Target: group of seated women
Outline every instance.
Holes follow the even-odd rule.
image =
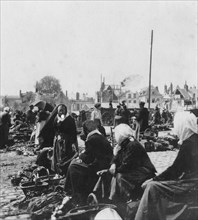
[[[65,175],[65,181],[64,190],[73,197],[77,204],[85,204],[88,196],[95,188],[104,170],[106,171],[105,188],[105,197],[113,203],[122,202],[139,199],[140,203],[135,218],[137,220],[165,219],[165,206],[161,199],[165,198],[174,202],[178,200],[182,194],[188,191],[198,183],[198,140],[197,119],[193,113],[187,112],[176,113],[174,120],[174,131],[179,140],[180,149],[174,163],[162,173],[157,175],[156,170],[144,148],[133,136],[132,129],[126,124],[120,124],[115,127],[114,132],[115,140],[117,145],[113,148],[105,136],[100,133],[95,122],[91,120],[85,121],[83,125],[83,138],[85,146],[82,152],[78,152],[77,134],[75,124],[72,118],[67,112],[67,107],[64,105],[59,105],[52,113],[47,122],[47,129],[43,129],[40,136],[44,138],[50,133],[50,123],[53,127],[54,137],[53,142],[52,171]]]

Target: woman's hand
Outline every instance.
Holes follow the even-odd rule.
[[[154,180],[152,179],[154,178],[152,178],[147,180],[140,186],[144,189],[145,189],[148,183]]]
[[[113,176],[115,174],[116,170],[116,164],[112,164],[110,168],[109,167],[109,171]]]
[[[120,147],[122,146],[116,145],[113,150],[113,155],[116,156],[120,150],[122,148]]]

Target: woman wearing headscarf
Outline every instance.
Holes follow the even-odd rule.
[[[137,140],[133,138],[133,132],[129,125],[125,124],[121,124],[115,127],[115,139],[118,145],[114,149],[114,157],[112,161],[111,166],[109,170],[113,177],[111,182],[111,186],[110,195],[109,199],[114,200],[122,200],[126,201],[131,199],[135,199],[142,195],[141,184],[146,180],[151,178],[155,176],[155,172],[156,172],[155,168],[151,162],[144,148]]]
[[[76,156],[78,154],[77,131],[75,122],[73,118],[69,115],[67,111],[67,107],[63,104],[59,104],[53,111],[47,120],[40,132],[39,137],[43,139],[43,146],[48,147],[53,145],[52,167],[51,167],[54,172],[60,174],[66,174],[67,168],[69,164],[75,155]]]
[[[67,192],[71,191],[72,195],[74,199],[77,203],[81,203],[85,202],[89,193],[92,192],[94,186],[98,178],[97,171],[104,169],[108,169],[113,155],[112,148],[110,144],[104,136],[98,131],[97,126],[95,122],[91,120],[86,120],[83,125],[83,131],[85,139],[86,137],[85,144],[85,150],[80,154],[78,158],[74,159],[69,166],[66,178],[65,187],[65,191]]]
[[[141,200],[139,206],[138,210],[136,214],[135,220],[148,220],[159,219],[157,220],[166,219],[166,210],[167,206],[165,205],[163,201],[165,198],[169,201],[178,203],[179,202],[185,204],[185,199],[188,194],[189,190],[195,187],[198,183],[198,138],[197,119],[193,113],[187,112],[179,112],[175,114],[174,123],[174,129],[173,131],[177,136],[179,140],[180,149],[176,158],[172,165],[163,172],[152,179],[148,180],[142,186],[145,190]],[[184,204],[181,210],[175,210],[175,216],[182,215],[180,211],[184,211],[186,206]],[[172,214],[172,219],[176,219]],[[197,201],[197,195],[195,194],[196,199]]]

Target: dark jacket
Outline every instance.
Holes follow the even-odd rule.
[[[80,154],[79,158],[85,163],[89,165],[89,167],[93,169],[94,171],[98,171],[100,170],[109,168],[110,163],[113,155],[112,148],[110,144],[106,138],[104,136],[97,133],[91,135],[85,143],[85,150],[84,152]]]
[[[115,163],[116,165],[116,169],[117,173],[129,173],[136,170],[141,167],[147,168],[149,170],[154,173],[156,172],[154,165],[151,163],[150,159],[147,154],[144,148],[143,147],[137,140],[131,141],[128,139],[126,139],[121,145],[121,149],[116,156],[115,155],[111,163]]]
[[[136,119],[140,125],[140,132],[141,132],[145,131],[148,127],[149,113],[147,108],[144,108],[140,109]]]
[[[198,177],[198,134],[193,134],[192,136],[185,140],[181,146],[177,156],[175,160],[172,165],[173,166],[168,167],[166,170],[154,178],[154,180],[158,181],[165,180],[174,180],[179,178],[183,178],[183,179],[187,178],[191,178]]]
[[[61,135],[65,143],[64,144],[65,148],[64,150],[62,149],[65,155],[67,155],[70,159],[72,155],[73,157],[74,152],[73,151],[72,144],[78,143],[77,142],[77,131],[75,122],[73,118],[70,115],[63,120],[65,121],[60,122],[59,123],[57,117],[55,118],[54,125],[55,136],[60,135]]]

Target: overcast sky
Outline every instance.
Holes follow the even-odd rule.
[[[101,77],[101,73],[107,84],[118,84],[126,77],[135,75],[134,80],[130,85],[131,90],[135,90],[148,85],[151,29],[154,30],[152,72],[152,84],[159,87],[162,93],[164,84],[170,84],[183,86],[186,80],[190,86],[197,85],[197,1],[74,1],[1,1],[1,95],[18,95],[21,88],[22,92],[34,91],[35,82],[47,75],[52,75],[60,80],[63,91],[76,92],[85,92],[93,95],[95,91],[99,90]]]

